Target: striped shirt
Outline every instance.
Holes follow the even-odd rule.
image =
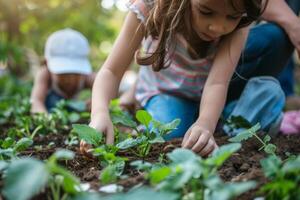
[[[148,100],[152,97],[159,94],[164,93],[196,101],[200,101],[205,82],[211,67],[214,53],[212,53],[210,57],[199,59],[192,59],[187,50],[187,43],[183,37],[184,36],[176,35],[176,45],[172,53],[166,56],[166,62],[169,66],[163,69],[158,72],[154,72],[151,66],[141,66],[139,74],[136,93],[136,97],[143,107],[145,106]],[[138,19],[145,23],[149,12],[154,4],[154,0],[130,0],[128,4],[128,9],[136,14]],[[153,37],[149,37],[143,40],[142,51],[148,54],[154,51],[158,41],[151,38]]]

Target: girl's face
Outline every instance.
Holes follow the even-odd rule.
[[[213,41],[225,35],[230,33],[235,30],[241,19],[243,14],[244,13],[240,12],[233,8],[229,0],[191,0],[192,12],[192,25],[194,29],[200,38],[205,41]],[[242,0],[237,0],[234,6],[239,10],[243,10],[244,6]]]

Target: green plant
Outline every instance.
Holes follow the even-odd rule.
[[[33,140],[30,138],[22,138],[18,141],[17,142],[11,138],[9,137],[8,137],[1,141],[0,142],[1,147],[0,150],[0,160],[8,160],[14,158],[18,155],[18,153],[23,151],[25,150],[33,144]]]
[[[290,200],[299,199],[300,195],[300,189],[299,191],[300,181],[300,156],[293,159],[287,159],[286,161],[282,161],[279,157],[272,155],[260,161],[265,175],[269,180],[269,182],[262,186],[259,191],[262,194],[264,194],[267,200],[278,200],[276,199]]]
[[[260,129],[260,125],[258,124],[256,124],[256,125],[240,133],[236,136],[229,139],[230,142],[241,142],[250,138],[254,137],[263,145],[258,149],[261,150],[263,149],[267,154],[270,154],[275,155],[276,149],[277,148],[274,144],[270,143],[271,137],[268,135],[267,135],[262,139],[257,135],[257,131]]]
[[[162,124],[162,123],[152,118],[152,116],[147,112],[143,110],[139,110],[136,114],[136,118],[140,124],[144,126],[145,129],[140,131],[140,130],[135,129],[137,133],[137,137],[131,137],[121,142],[116,145],[119,149],[129,149],[133,147],[137,147],[137,151],[136,155],[140,157],[144,160],[147,155],[148,155],[152,145],[156,143],[164,143],[165,141],[163,137],[163,136],[167,134],[173,130],[179,125],[180,121],[181,120],[177,119],[171,122],[166,124]]]
[[[2,168],[2,172],[4,169],[4,182],[3,195],[9,200],[26,200],[31,198],[40,192],[44,188],[47,186],[50,188],[51,194],[51,199],[57,200],[66,199],[69,194],[73,195],[78,193],[78,187],[80,190],[79,180],[70,172],[57,164],[58,160],[66,160],[73,159],[74,153],[70,151],[66,150],[60,150],[55,153],[44,163],[43,162],[33,158],[24,158],[16,160],[12,160],[10,164],[6,164],[6,166]],[[65,193],[63,195],[60,190],[63,189]]]
[[[214,151],[212,156],[209,158],[203,159],[191,151],[186,149],[176,149],[167,155],[171,162],[167,165],[158,167],[153,167],[147,177],[152,185],[156,185],[156,188],[160,190],[179,192],[184,199],[203,200],[203,199],[207,200],[219,199],[230,199],[256,186],[254,182],[236,183],[225,183],[218,177],[217,170],[232,154],[240,149],[241,145],[237,143],[227,145],[221,146],[218,150]]]

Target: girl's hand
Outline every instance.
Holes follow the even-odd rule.
[[[195,124],[189,128],[185,135],[182,143],[182,147],[190,149],[196,153],[203,157],[207,156],[212,153],[214,149],[218,148],[218,146],[216,143],[212,133],[210,131],[203,127],[197,124]]]
[[[36,113],[47,113],[47,111],[46,107],[42,104],[32,104],[30,112],[33,114]]]
[[[114,142],[114,132],[113,125],[110,118],[109,114],[100,114],[98,115],[92,118],[92,119],[89,125],[90,127],[94,128],[105,135],[106,135],[106,143],[109,144],[113,144]],[[84,154],[88,154],[88,150],[92,147],[83,141],[81,141],[80,144],[80,151]]]

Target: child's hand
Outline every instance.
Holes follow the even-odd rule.
[[[106,136],[106,144],[113,144],[114,142],[114,131],[112,122],[110,118],[109,114],[99,114],[98,116],[92,117],[92,119],[89,125],[91,127],[97,130],[102,133]]]
[[[44,105],[34,104],[32,104],[30,112],[34,114],[35,113],[47,113],[47,110]]]
[[[218,148],[218,146],[216,143],[212,133],[208,130],[202,127],[197,124],[194,124],[186,133],[183,140],[182,145],[183,148],[187,148],[190,149],[201,156],[207,156],[212,153],[214,149]]]

